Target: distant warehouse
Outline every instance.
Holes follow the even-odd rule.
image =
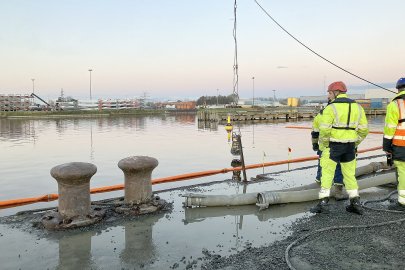
[[[365,94],[364,99],[360,99],[356,100],[363,108],[374,109],[385,109],[390,101],[395,97],[395,94],[384,90],[382,89],[369,89],[365,91]],[[395,93],[395,89],[391,89],[394,91]]]
[[[194,101],[186,101],[184,102],[177,102],[174,104],[176,109],[179,110],[195,110],[196,108],[196,102]]]

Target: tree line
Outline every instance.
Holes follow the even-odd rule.
[[[212,105],[216,105],[231,104],[235,99],[234,93],[230,95],[226,96],[219,95],[217,96],[201,96],[201,97],[197,99],[196,104],[197,106]]]

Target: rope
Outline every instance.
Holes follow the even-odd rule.
[[[320,58],[334,66],[343,71],[361,80],[373,85],[382,89],[396,94],[397,93],[393,91],[376,84],[353,73],[322,56],[303,43],[290,33],[272,17],[259,3],[255,0],[256,3],[269,18],[287,34],[301,45],[314,54]]]
[[[368,225],[353,225],[333,226],[324,228],[316,230],[301,237],[292,242],[285,250],[285,259],[288,266],[291,270],[297,270],[292,264],[290,260],[290,251],[292,247],[296,245],[300,242],[313,235],[319,233],[329,231],[341,229],[349,229],[366,228],[370,228],[388,225],[392,224],[405,222],[405,218],[401,218],[396,220],[384,222],[376,223]],[[393,191],[385,197],[381,199],[365,201],[362,206],[366,209],[378,211],[383,211],[395,213],[400,213],[404,214],[404,212],[400,211],[380,209],[376,209],[364,206],[364,204],[372,202],[379,202],[384,201],[388,199],[398,191]]]

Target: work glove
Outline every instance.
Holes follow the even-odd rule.
[[[313,151],[316,151],[316,153],[319,149],[319,144],[317,143],[313,143],[312,146]]]
[[[392,154],[391,153],[387,153],[386,155],[387,161],[387,165],[391,167],[393,166],[393,161]]]

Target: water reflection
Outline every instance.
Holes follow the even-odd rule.
[[[218,130],[218,122],[201,121],[198,121],[198,129],[214,131]]]
[[[116,240],[121,238],[117,233],[121,234],[122,225],[125,230],[125,245],[120,254],[121,263],[131,268],[148,264],[156,260],[158,256],[156,247],[153,240],[153,226],[164,216],[164,212],[154,216],[142,217],[138,219],[124,222],[120,221],[118,227],[108,227],[103,231],[107,234],[97,232],[93,230],[85,231],[87,230],[74,231],[58,234],[63,236],[57,240],[59,243],[59,263],[56,269],[93,269],[97,268],[94,259],[97,255],[92,254],[92,240],[102,245],[109,245],[108,236],[112,234],[107,232],[112,231]],[[100,248],[100,245],[95,245],[96,250]],[[110,265],[116,264],[109,261]]]
[[[90,133],[90,160],[94,161],[94,154],[93,139],[93,125],[91,122]]]
[[[84,232],[77,233],[62,237],[59,241],[59,264],[56,269],[93,269],[92,265],[91,244],[91,239],[95,232],[88,231]]]
[[[36,132],[35,121],[31,120],[24,120],[18,119],[11,121],[7,119],[0,119],[0,140],[7,139],[5,140],[10,139],[14,140],[19,139],[26,139],[31,140],[29,139],[35,140],[36,138]]]
[[[125,233],[125,248],[121,252],[120,257],[122,261],[126,264],[133,266],[137,264],[143,265],[147,263],[155,260],[157,256],[156,252],[156,248],[153,239],[153,226],[164,214],[157,214],[159,215],[142,218],[142,220],[132,221],[124,223]]]
[[[291,216],[297,214],[302,213],[304,208],[303,204],[285,204],[283,205],[276,205],[272,206],[267,209],[259,211],[259,207],[252,205],[238,206],[216,207],[205,207],[185,208],[185,216],[183,221],[185,225],[186,224],[198,222],[201,222],[208,218],[222,217],[227,216],[234,216],[239,218],[238,224],[238,228],[242,230],[243,216],[253,215],[256,216],[258,220],[262,222],[271,219],[283,218]]]
[[[184,114],[185,113],[178,113],[180,114],[175,114],[175,121],[184,124],[194,124],[196,120],[196,114],[192,114],[188,113]]]

